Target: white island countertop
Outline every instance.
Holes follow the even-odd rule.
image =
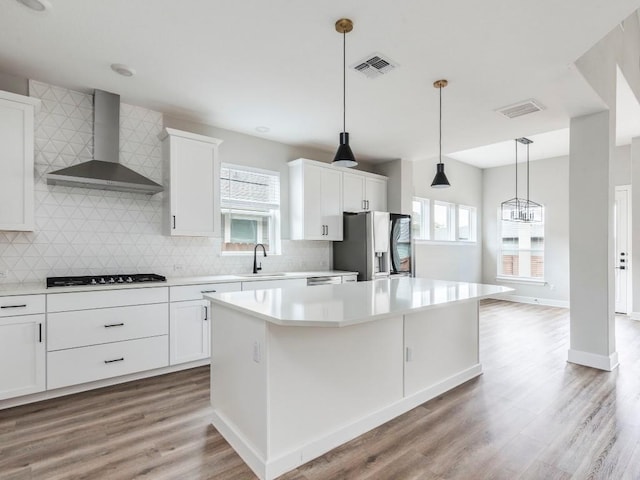
[[[232,309],[239,310],[277,325],[287,326],[340,327],[362,323],[459,302],[477,300],[509,292],[514,289],[501,286],[420,278],[400,277],[396,278],[332,285],[294,288],[280,288],[251,291],[205,294],[204,298]]]

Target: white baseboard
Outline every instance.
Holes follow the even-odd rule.
[[[36,402],[82,392],[132,381],[166,374],[210,364],[210,359],[205,359],[177,365],[125,375],[82,384],[65,387],[3,400],[0,400],[0,410],[17,406]]]
[[[611,371],[618,367],[619,363],[618,358],[618,353],[615,352],[607,356],[571,349],[568,352],[568,362],[606,371]]]
[[[222,413],[216,410],[213,417],[213,425],[261,480],[271,480],[309,461],[322,455],[336,447],[345,443],[405,413],[421,404],[442,394],[482,374],[482,364],[477,364],[430,387],[405,397],[398,401],[380,410],[373,412],[358,420],[321,437],[313,440],[275,458],[266,460],[226,418]]]
[[[569,308],[569,302],[561,300],[544,298],[523,296],[508,294],[501,294],[500,296],[492,297],[488,297],[493,299],[510,301],[519,303],[534,304],[557,307],[565,308]]]

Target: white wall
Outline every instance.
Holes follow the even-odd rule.
[[[435,174],[437,160],[413,162],[413,195],[419,197],[476,207],[478,216],[478,230],[477,234],[478,242],[474,244],[451,244],[417,243],[415,250],[416,276],[430,278],[460,281],[478,282],[482,281],[482,183],[483,173],[481,169],[447,158],[442,158],[445,165],[445,172],[451,184],[450,188],[432,188],[431,183]]]
[[[42,107],[36,119],[35,140],[35,232],[0,232],[0,270],[8,273],[2,283],[42,282],[48,276],[130,273],[157,273],[170,276],[179,276],[251,272],[251,258],[220,256],[220,238],[182,237],[168,237],[161,233],[163,193],[152,196],[138,194],[46,185],[45,173],[90,159],[92,155],[92,103],[90,95],[43,83],[30,81],[29,94],[42,99]],[[158,182],[162,182],[161,147],[159,137],[163,126],[162,113],[122,103],[120,127],[120,162]],[[316,153],[232,132],[216,130],[215,135],[227,141],[220,147],[224,161],[277,169],[287,174],[286,161],[292,157]],[[265,271],[327,269],[331,264],[331,242],[282,241],[283,255],[267,257],[262,263]],[[283,182],[287,191],[286,175]]]
[[[514,165],[484,169],[483,188],[483,282],[500,284],[516,289],[513,295],[524,297],[531,301],[537,299],[543,303],[547,300],[562,305],[568,305],[569,296],[569,156],[546,159],[530,162],[530,199],[545,205],[545,277],[546,285],[533,285],[496,281],[498,258],[498,213],[501,203],[515,195],[515,176]],[[631,170],[630,145],[616,147],[614,158],[614,177],[615,185],[626,185],[631,183]],[[525,169],[521,163],[519,173],[519,197],[526,196]],[[577,212],[579,216],[587,212]]]

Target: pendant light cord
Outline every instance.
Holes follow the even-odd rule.
[[[343,132],[346,132],[346,31],[343,31]]]
[[[442,86],[440,86],[439,89],[439,163],[442,163]]]
[[[517,159],[518,155],[518,144],[517,140],[518,139],[514,140],[515,146],[515,196],[517,202],[518,196],[518,163]]]
[[[529,174],[530,176],[529,169],[529,143],[527,143],[527,206],[529,206]]]

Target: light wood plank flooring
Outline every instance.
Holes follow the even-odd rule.
[[[485,374],[447,393],[281,477],[281,480],[377,479],[640,479],[640,323],[619,316],[616,335],[621,365],[617,372],[607,373],[567,363],[569,312],[563,309],[488,300],[481,308],[481,358]],[[256,479],[251,472],[210,424],[208,369],[206,367],[0,411],[0,480],[110,479]]]

